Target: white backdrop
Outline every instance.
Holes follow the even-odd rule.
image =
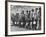
[[[5,37],[5,0],[0,0],[0,37]],[[13,37],[46,37],[46,34],[43,35],[13,36]],[[21,1],[45,2],[45,7],[46,7],[46,0],[21,0]],[[46,19],[46,17],[45,18]],[[46,8],[45,9],[46,9]],[[46,12],[46,11],[45,11]],[[45,14],[46,14],[46,13]],[[45,15],[46,16],[46,15]],[[46,21],[46,20],[45,21]],[[45,23],[46,24],[46,23]],[[46,25],[45,25],[46,26]]]

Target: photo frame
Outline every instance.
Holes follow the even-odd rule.
[[[5,36],[15,36],[28,35],[34,35],[41,34],[45,34],[45,3],[43,2],[34,2],[20,1],[5,1]]]

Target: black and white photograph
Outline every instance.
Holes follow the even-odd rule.
[[[11,7],[11,14],[10,12],[11,16],[11,31],[21,31],[34,30],[41,30],[41,7],[39,6],[26,6],[14,5],[9,6]]]
[[[8,17],[7,15],[8,19],[7,17],[8,21],[7,25],[8,29],[7,27],[8,31],[8,35],[15,35],[19,34],[17,35],[22,34],[31,34],[44,33],[44,3],[40,4],[41,3],[35,4],[37,3],[31,3],[27,2],[29,3],[25,2],[24,3],[22,2],[8,2],[7,5],[8,3],[7,7],[9,7],[7,9],[8,13],[7,11]]]

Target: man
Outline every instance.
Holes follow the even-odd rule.
[[[30,11],[27,10],[25,16],[26,23],[25,28],[29,28],[30,24]]]
[[[24,9],[21,13],[20,18],[21,25],[19,26],[25,27],[25,18]]]
[[[37,13],[36,14],[35,9],[32,9],[32,29],[35,30],[36,30],[37,24],[37,17],[36,19]]]

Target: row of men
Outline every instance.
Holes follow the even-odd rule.
[[[34,29],[32,30],[40,28],[39,27],[38,25],[41,25],[39,24],[41,23],[36,20],[32,20],[34,21],[23,22],[19,21],[21,22],[15,22],[17,21],[13,22],[13,25],[26,28],[30,29]],[[37,27],[38,27],[38,28],[37,28]]]

